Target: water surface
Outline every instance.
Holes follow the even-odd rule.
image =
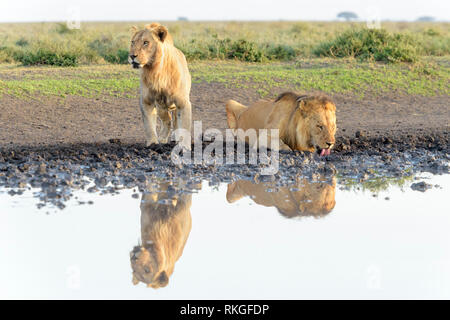
[[[52,298],[227,299],[382,298],[450,298],[450,208],[447,200],[450,184],[449,176],[422,176],[428,184],[439,185],[423,193],[411,190],[409,186],[416,181],[408,181],[401,187],[393,185],[382,191],[368,190],[358,185],[351,188],[341,185],[338,179],[312,181],[300,180],[296,186],[278,187],[270,183],[254,184],[248,181],[238,181],[228,185],[210,186],[205,181],[195,193],[176,193],[167,183],[133,197],[134,190],[122,190],[119,195],[100,195],[77,190],[65,209],[37,208],[33,189],[12,197],[3,190],[0,194],[0,298]],[[93,201],[92,205],[80,205],[78,201]]]

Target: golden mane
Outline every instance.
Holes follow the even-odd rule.
[[[229,100],[226,104],[227,120],[228,124],[231,129],[243,129],[244,131],[250,129],[279,129],[279,145],[281,149],[288,150],[312,151],[319,150],[321,155],[328,155],[335,142],[336,120],[335,113],[336,109],[334,104],[331,99],[323,95],[302,95],[292,92],[284,92],[272,101],[262,100],[258,101],[251,106],[247,107],[233,100]]]

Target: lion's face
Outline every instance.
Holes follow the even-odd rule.
[[[161,50],[160,51],[160,47],[164,41],[166,37],[168,32],[166,28],[158,24],[154,23],[145,27],[144,30],[135,31],[131,39],[130,49],[129,54],[129,63],[132,64],[133,68],[137,68],[147,66],[145,65],[151,66],[156,59]]]
[[[157,288],[161,287],[165,287],[168,283],[168,276],[166,272],[160,270],[158,261],[157,254],[151,247],[147,248],[140,246],[136,246],[130,254],[131,261],[131,265],[133,270],[133,283],[136,284],[140,281],[141,282],[146,283],[148,287]]]
[[[302,102],[301,111],[306,123],[306,128],[309,132],[311,145],[321,156],[325,155],[329,155],[331,150],[335,143],[336,123],[336,117],[335,113],[336,109],[335,105],[329,101],[313,101]]]
[[[322,217],[326,215],[332,211],[336,203],[335,198],[336,178],[332,177],[331,183],[323,182],[308,182],[305,178],[304,181],[303,196],[309,201],[302,201],[299,205],[299,209],[302,214],[317,217]]]

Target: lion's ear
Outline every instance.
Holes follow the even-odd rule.
[[[239,190],[238,185],[236,180],[234,183],[228,184],[227,189],[226,198],[229,203],[232,203],[240,199],[244,196]]]
[[[168,34],[168,30],[165,26],[159,25],[155,30],[156,35],[157,35],[161,42],[164,42]]]
[[[169,279],[167,273],[164,271],[162,271],[159,275],[157,279],[156,280],[160,287],[164,287],[168,285]]]
[[[307,114],[307,106],[305,101],[304,100],[300,100],[299,102],[298,100],[298,104],[297,107],[299,111],[300,109],[300,111],[303,117],[304,116]]]
[[[138,30],[137,26],[133,26],[130,28],[130,33],[131,31],[134,35]]]
[[[132,281],[133,285],[136,285],[140,282],[139,281],[133,272]]]
[[[144,28],[149,29],[158,28],[156,27],[160,26],[160,24],[156,22],[155,22],[148,24],[144,26]]]

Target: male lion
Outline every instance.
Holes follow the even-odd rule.
[[[181,257],[185,245],[191,230],[191,216],[190,211],[192,195],[185,193],[177,195],[167,191],[169,184],[161,185],[162,192],[144,194],[141,203],[141,245],[134,247],[130,254],[131,264],[133,272],[133,284],[138,284],[140,280],[149,287],[158,288],[167,286],[170,277],[173,272],[176,261]]]
[[[140,107],[142,114],[147,146],[153,143],[159,143],[156,131],[156,120],[158,115],[162,123],[159,142],[166,143],[170,135],[171,123],[173,117],[173,129],[183,129],[190,133],[191,127],[191,105],[189,97],[191,85],[191,78],[185,57],[182,52],[175,47],[167,28],[157,23],[147,24],[143,30],[138,30],[134,26],[129,56],[129,61],[134,68],[141,68],[140,97]],[[191,149],[191,140],[183,139],[181,145],[187,149]]]
[[[239,139],[243,139],[244,130],[254,129],[258,132],[259,129],[279,129],[279,147],[283,150],[317,151],[322,156],[329,155],[332,147],[335,143],[336,122],[336,118],[335,114],[336,108],[334,104],[329,98],[322,96],[312,96],[300,95],[290,92],[285,92],[277,97],[274,101],[260,100],[255,103],[251,106],[247,107],[233,100],[229,100],[226,104],[227,120],[230,129],[243,129],[241,130],[235,130]]]
[[[304,216],[311,216],[319,218],[324,216],[331,212],[335,205],[335,194],[336,180],[334,176],[330,184],[323,182],[310,182],[304,178],[294,190],[292,186],[288,187],[282,187],[272,193],[268,191],[269,185],[262,183],[255,184],[251,181],[245,180],[239,180],[228,185],[226,197],[228,202],[232,203],[246,196],[248,196],[257,204],[267,207],[276,207],[279,213],[288,218]]]

